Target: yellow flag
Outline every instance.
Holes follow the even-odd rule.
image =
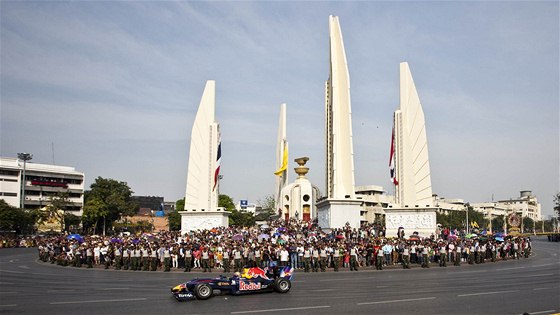
[[[285,144],[284,149],[282,161],[282,165],[281,166],[274,174],[279,176],[287,169],[288,163],[288,146],[286,145]]]

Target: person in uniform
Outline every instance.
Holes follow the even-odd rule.
[[[149,258],[150,260],[148,248],[147,246],[143,246],[141,250],[142,260],[142,270],[144,271],[148,271],[149,269]]]
[[[422,268],[429,268],[429,259],[428,254],[429,248],[428,244],[425,244],[422,248],[422,253],[421,251],[422,257]]]
[[[358,250],[356,246],[354,245],[352,245],[350,249],[350,271],[358,271],[357,264],[358,266]]]
[[[91,247],[92,246],[88,246],[86,250],[86,258],[87,268],[93,268],[93,251]]]
[[[192,269],[192,251],[190,245],[184,249],[184,252],[185,268],[184,272],[190,272]]]
[[[150,257],[150,270],[152,271],[156,271],[158,266],[158,261],[157,248],[156,246],[152,246],[150,249],[149,253]]]
[[[223,268],[225,273],[229,273],[230,271],[230,257],[229,248],[227,247],[225,247],[223,253]]]
[[[242,272],[243,267],[242,264],[242,255],[240,249],[239,251],[239,247],[237,247],[233,250],[234,262],[234,271],[238,272]]]
[[[309,272],[310,270],[310,261],[312,253],[308,246],[305,246],[304,249],[304,253],[303,257],[304,261],[304,272]]]
[[[454,248],[454,266],[460,266],[462,254],[462,248],[460,244],[457,244]]]
[[[260,246],[257,246],[254,251],[254,255],[255,263],[256,267],[262,267],[261,264],[262,264],[261,255],[262,255],[261,251]]]
[[[340,249],[335,244],[333,252],[333,263],[334,271],[337,272],[339,271],[340,261]]]
[[[209,250],[206,246],[202,251],[202,262],[203,272],[207,272],[207,269],[210,273],[211,272],[210,261],[209,262],[210,256]]]
[[[402,251],[402,257],[403,269],[410,269],[410,265],[409,267],[410,262],[409,245],[407,244],[403,244]]]
[[[321,272],[325,272],[326,271],[327,261],[327,250],[326,250],[324,245],[320,247],[319,260]]]
[[[319,252],[318,248],[312,248],[312,272],[318,272],[319,268]]]
[[[383,265],[384,255],[383,250],[381,246],[378,246],[377,250],[376,259],[376,270],[382,270]]]
[[[445,243],[441,242],[439,246],[439,266],[442,267],[446,267],[447,256],[446,247]]]
[[[130,266],[130,252],[128,248],[124,247],[123,248],[123,268],[124,270],[128,270]]]
[[[168,272],[170,271],[171,263],[171,252],[169,248],[170,247],[166,245],[163,252],[164,266],[164,272]]]
[[[122,266],[122,247],[121,245],[117,245],[115,249],[115,270],[121,270]]]

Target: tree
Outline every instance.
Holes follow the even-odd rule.
[[[226,211],[232,211],[235,209],[235,205],[232,198],[227,195],[220,194],[219,196],[218,203],[218,207],[222,207],[225,208]]]
[[[556,214],[557,219],[560,219],[560,192],[557,192],[556,195],[555,194],[553,198],[554,202],[554,211]]]
[[[505,216],[503,215],[499,215],[492,219],[492,229],[495,231],[503,231],[503,227],[505,222]]]
[[[530,231],[532,232],[535,226],[535,224],[534,220],[528,217],[523,217],[523,228],[524,232]]]
[[[0,199],[0,230],[5,231],[13,231],[17,234],[31,234],[33,231],[35,222],[37,217],[37,213],[28,211],[11,206],[5,201]]]
[[[231,214],[229,217],[229,224],[233,226],[242,226],[249,227],[254,226],[255,222],[255,217],[254,219],[253,213],[247,212],[243,212],[235,210],[233,210],[232,212],[231,210]]]
[[[185,202],[185,198],[184,198],[177,200],[175,206],[176,204],[175,209],[178,211],[182,211],[184,210]]]
[[[85,201],[83,217],[84,221],[84,227],[92,229],[94,233],[99,232],[100,226],[104,234],[107,227],[111,227],[114,221],[118,220],[123,216],[130,216],[135,214],[140,206],[131,200],[133,192],[128,186],[126,182],[119,182],[115,180],[98,177],[92,185],[90,186],[91,190],[85,192]]]
[[[273,195],[266,195],[263,200],[259,199],[257,200],[257,204],[264,210],[269,210],[273,212],[274,212],[276,201]]]
[[[81,217],[75,215],[71,213],[65,213],[64,216],[64,231],[68,231],[72,230],[72,232],[76,232],[74,230],[80,225],[81,221]]]

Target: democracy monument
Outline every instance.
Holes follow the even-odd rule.
[[[288,183],[288,143],[286,133],[286,104],[281,104],[276,148],[275,209],[283,220],[294,218],[305,221],[316,220],[320,228],[341,228],[347,226],[358,228],[363,220],[361,213],[364,202],[356,193],[354,173],[350,87],[350,79],[340,24],[337,16],[329,16],[330,59],[328,79],[325,84],[325,187],[324,196],[305,176],[309,170],[305,165],[307,157],[295,159],[299,166],[294,169],[298,175],[294,183]],[[436,232],[436,209],[433,202],[426,130],[423,110],[407,63],[403,61],[400,65],[400,106],[394,113],[390,155],[390,169],[392,182],[395,188],[394,202],[384,209],[387,235],[395,235],[400,228],[410,233],[414,231],[426,236]],[[218,207],[220,159],[220,142],[219,125],[215,120],[215,81],[208,81],[201,100],[191,133],[185,200],[185,210],[181,212],[181,232],[228,225],[228,212]]]

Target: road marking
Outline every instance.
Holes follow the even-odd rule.
[[[556,311],[557,310],[544,310],[546,311],[530,312],[530,314],[539,314],[548,313],[552,313]],[[523,314],[518,314],[521,315]]]
[[[11,273],[22,274],[26,272],[18,271],[2,270],[0,270],[0,272]]]
[[[339,281],[354,281],[357,279],[351,278],[342,278],[338,279],[324,279],[318,280],[321,282]]]
[[[3,305],[0,305],[0,307],[14,307],[18,305],[15,304],[7,304]]]
[[[15,294],[19,292],[17,292],[0,292],[0,294]]]
[[[549,273],[547,274],[537,274],[533,275],[517,276],[518,277],[529,277],[544,276],[551,276],[555,274]]]
[[[432,300],[437,298],[435,297],[427,297],[425,298],[406,299],[394,300],[381,301],[373,302],[369,302],[357,303],[357,305],[362,305],[381,304],[389,303],[406,302],[415,301],[428,300]]]
[[[73,289],[59,289],[57,290],[50,290],[46,291],[49,293],[53,293],[70,292],[74,292],[77,290]]]
[[[538,290],[542,290],[553,289],[551,287],[545,287],[541,288],[535,288],[532,290],[536,291]]]
[[[333,291],[337,289],[315,289],[317,290],[312,290],[310,291],[320,292]]]
[[[506,291],[500,291],[484,292],[474,293],[466,294],[462,294],[456,296],[460,297],[473,296],[482,295],[497,294],[506,293],[519,292],[519,290],[510,290]]]
[[[497,269],[498,271],[509,270],[522,269],[526,267],[512,267],[510,268],[505,268]]]
[[[284,311],[301,310],[314,309],[325,308],[330,308],[330,306],[318,306],[302,307],[290,308],[274,309],[260,310],[246,311],[242,311],[232,312],[229,314],[243,314],[252,313],[271,312],[279,312]]]
[[[95,289],[98,290],[102,291],[109,290],[128,290],[131,288],[101,288],[99,289]]]
[[[137,298],[133,299],[121,299],[101,300],[94,300],[76,301],[58,302],[54,302],[48,303],[51,305],[73,304],[88,303],[96,303],[115,302],[120,302],[137,301],[141,301],[148,300],[145,298]]]

